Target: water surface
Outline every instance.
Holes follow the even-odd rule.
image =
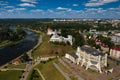
[[[36,45],[38,40],[38,36],[33,32],[26,30],[25,31],[29,34],[27,35],[26,35],[24,39],[18,44],[14,46],[4,47],[5,48],[0,48],[0,66],[8,62],[17,57],[26,52],[32,48]]]

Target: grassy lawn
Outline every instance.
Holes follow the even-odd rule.
[[[77,78],[72,75],[71,74],[73,73],[69,70],[62,64],[58,61],[56,61],[56,62],[61,69],[66,73],[70,75],[71,75],[70,78],[71,76],[71,80],[77,80]]]
[[[30,80],[33,69],[31,69],[28,75],[27,80]]]
[[[36,70],[32,70],[29,75],[27,79],[28,80],[42,80],[41,76],[39,74]]]
[[[16,65],[12,64],[7,65],[7,68],[16,68],[25,69],[26,68],[26,64],[24,63],[20,64]]]
[[[63,64],[62,64],[58,61],[56,62],[61,69],[66,73],[72,74],[71,73]]]
[[[13,70],[15,71],[0,71],[0,80],[20,80],[20,78],[18,78],[22,75],[22,71],[17,71]]]
[[[57,53],[62,54],[69,53],[74,51],[72,47],[73,46],[67,45],[63,46],[65,45],[56,45],[48,42],[50,38],[51,37],[45,34],[43,34],[42,37],[43,40],[41,41],[43,41],[41,45],[36,49],[33,51],[32,55],[35,59],[38,55],[39,56],[51,54],[53,54],[57,52]]]
[[[40,64],[36,66],[41,72],[45,78],[47,80],[65,80],[65,79],[59,71],[55,68],[53,64],[56,60],[55,58],[54,60],[47,62],[44,64],[45,63],[40,63]]]

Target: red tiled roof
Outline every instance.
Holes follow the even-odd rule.
[[[118,47],[114,47],[111,49],[115,50],[120,51],[120,48]]]
[[[57,56],[61,56],[61,54],[49,54],[47,55],[42,55],[42,57],[48,57]]]
[[[100,46],[105,47],[103,48],[108,48],[108,46],[103,43],[97,38],[92,37],[92,39],[96,42],[100,42]]]

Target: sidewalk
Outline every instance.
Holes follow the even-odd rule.
[[[70,77],[67,76],[60,68],[56,63],[53,63],[53,64],[60,73],[64,76],[66,80],[71,80]]]

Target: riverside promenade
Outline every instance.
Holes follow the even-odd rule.
[[[24,74],[23,72],[22,76],[20,80],[26,80],[29,74],[29,73],[31,70],[32,69],[37,65],[40,63],[40,59],[36,62],[33,60],[28,62],[25,69],[24,70]],[[40,35],[37,45],[32,48],[34,49],[29,50],[27,53],[30,59],[33,59],[31,55],[32,51],[38,47],[42,42],[42,36]],[[34,62],[34,64],[31,63]]]

